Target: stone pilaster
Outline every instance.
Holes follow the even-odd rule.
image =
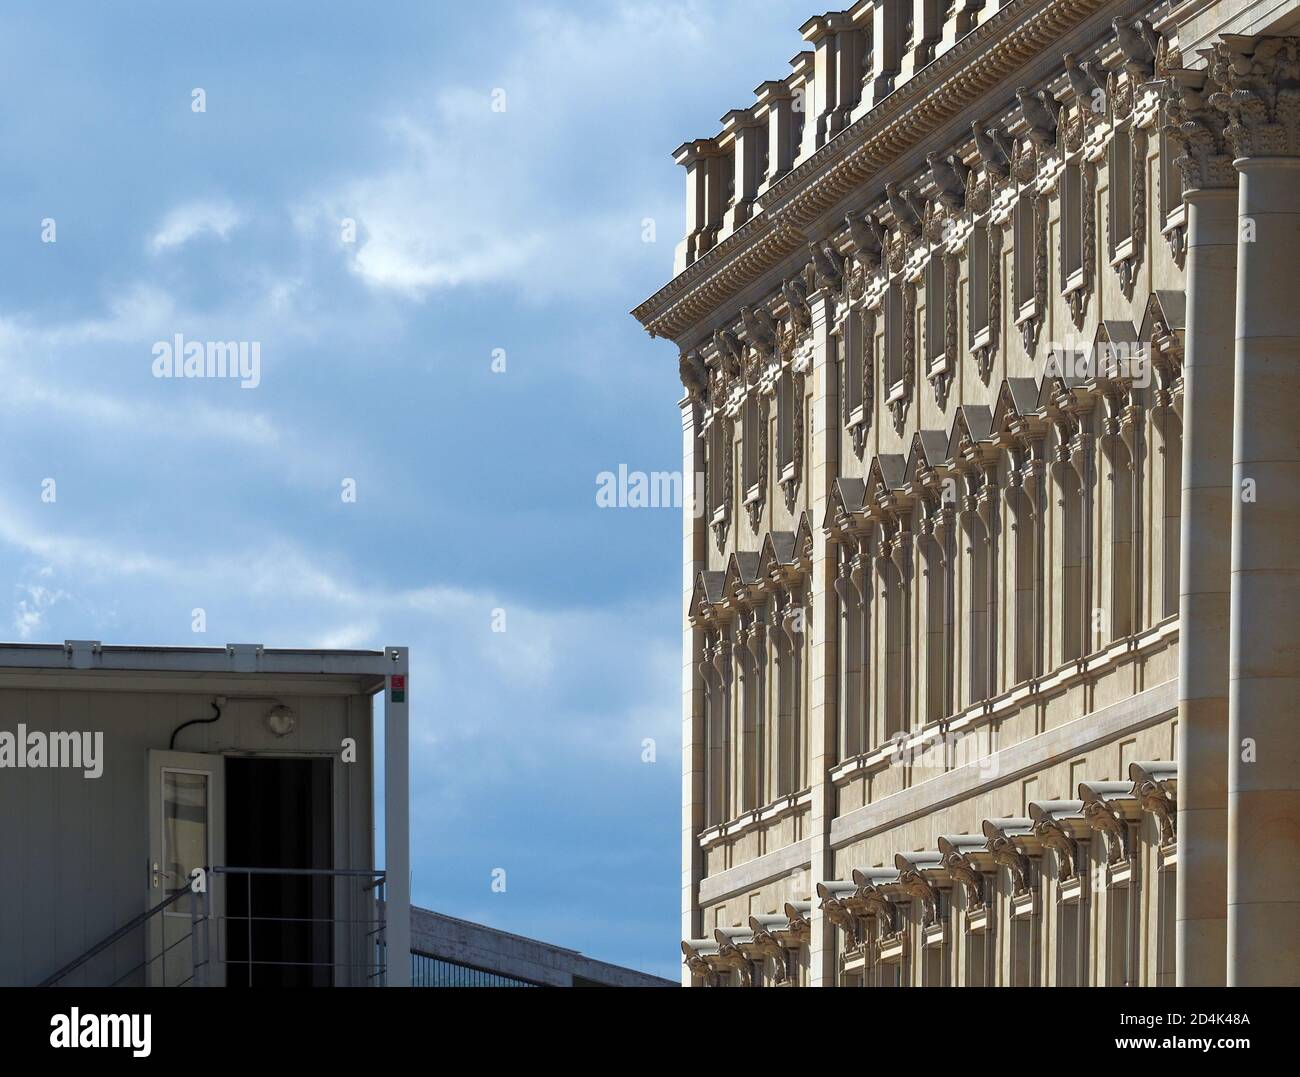
[[[1227,981],[1230,986],[1300,985],[1300,857],[1295,856],[1295,836],[1300,830],[1300,546],[1300,425],[1295,421],[1294,402],[1300,394],[1300,311],[1296,283],[1300,275],[1300,38],[1226,38],[1216,46],[1216,66],[1225,90],[1212,100],[1229,118],[1225,130],[1240,170],[1233,446],[1231,617],[1229,694]]]
[[[705,773],[708,749],[704,724],[706,686],[697,668],[702,656],[702,633],[690,625],[689,614],[694,584],[699,572],[706,568],[707,526],[700,483],[695,476],[703,465],[699,431],[700,405],[694,389],[680,402],[683,439],[683,489],[686,497],[683,518],[682,797],[682,939],[700,938],[704,932],[698,907],[698,887],[704,869],[698,837],[706,821]],[[683,965],[682,984],[690,987],[693,978],[689,969]]]
[[[838,643],[837,607],[833,587],[837,571],[836,549],[820,524],[824,520],[837,469],[839,422],[836,375],[832,341],[833,301],[820,291],[812,301],[813,367],[813,420],[810,440],[812,487],[809,493],[813,523],[812,610],[810,629],[810,652],[809,777],[812,795],[809,829],[811,884],[833,878],[833,855],[828,841],[835,808],[834,789],[827,780],[827,772],[837,759],[836,717],[837,713],[836,654]],[[836,976],[833,927],[814,901],[811,914],[810,986],[834,986]]]
[[[1183,175],[1188,228],[1180,554],[1178,759],[1180,776],[1178,802],[1179,861],[1176,904],[1176,978],[1179,986],[1213,986],[1225,983],[1227,880],[1228,657],[1232,479],[1230,437],[1233,408],[1234,299],[1236,284],[1236,177],[1223,135],[1224,118],[1207,100],[1218,87],[1202,72],[1173,72],[1174,98],[1169,105],[1170,133],[1183,149],[1177,164]]]

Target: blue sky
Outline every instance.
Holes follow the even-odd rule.
[[[437,3],[7,4],[0,16],[0,378],[0,438],[0,637],[37,642],[89,637],[124,644],[411,647],[414,898],[419,904],[675,977],[679,928],[680,515],[672,510],[598,509],[595,477],[604,470],[674,470],[681,465],[674,348],[648,338],[626,312],[667,279],[683,220],[683,177],[668,155],[682,141],[716,132],[721,114],[752,101],[751,87],[787,71],[807,4],[725,2],[593,4]],[[153,344],[179,333],[191,340],[259,341],[261,384],[153,378]],[[640,762],[644,738],[657,740],[658,762]],[[191,631],[193,608],[207,611],[206,635]],[[506,893],[491,892],[494,868],[507,870]],[[657,243],[642,242],[643,219],[655,219]],[[506,632],[492,632],[492,610],[506,610]],[[356,242],[342,242],[343,218],[356,221]],[[505,349],[506,372],[491,371],[494,349]],[[54,220],[56,243],[41,242],[43,220]],[[356,502],[342,500],[343,479],[356,480]],[[206,112],[192,111],[193,89],[204,90]]]

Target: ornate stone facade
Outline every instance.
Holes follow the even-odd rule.
[[[675,156],[687,170],[687,228],[672,281],[633,313],[680,349],[685,473],[704,475],[705,504],[685,518],[683,974],[685,984],[790,986],[1271,984],[1300,982],[1300,851],[1275,837],[1300,827],[1300,511],[1300,428],[1289,414],[1300,370],[1300,4],[1093,0],[866,0],[809,21],[789,77],[760,85],[753,107],[728,113],[719,136],[686,143]]]

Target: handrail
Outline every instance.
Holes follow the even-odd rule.
[[[52,987],[72,972],[176,902],[183,896],[192,892],[188,886],[177,891],[153,907],[140,914],[40,983],[38,987]]]

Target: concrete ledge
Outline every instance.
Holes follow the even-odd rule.
[[[699,903],[703,905],[726,899],[734,894],[746,892],[767,881],[810,865],[811,841],[806,838],[792,844],[701,880],[699,887]]]

